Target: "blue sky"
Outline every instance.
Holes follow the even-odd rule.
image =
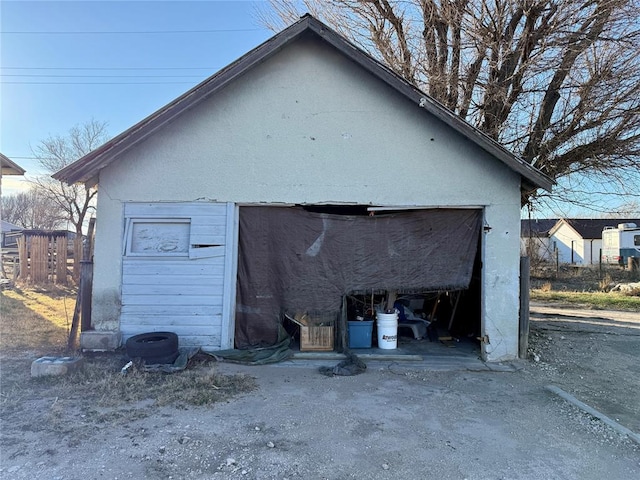
[[[255,15],[256,2],[244,1],[110,1],[0,1],[0,58],[2,69],[0,92],[0,151],[34,175],[38,166],[32,159],[31,147],[51,135],[65,135],[71,127],[92,119],[107,122],[110,135],[114,136],[141,120],[270,37],[273,33],[259,25]],[[16,177],[4,177],[2,193],[11,194]]]
[[[65,135],[71,127],[93,119],[107,122],[110,136],[115,136],[171,101],[195,85],[269,38],[274,33],[259,25],[255,10],[264,2],[243,0],[163,1],[159,0],[127,1],[106,0],[98,1],[0,1],[0,151],[27,170],[27,175],[39,174],[36,162],[32,158],[31,147],[50,136]],[[593,216],[593,212],[564,203],[536,212],[535,216]],[[4,177],[2,186],[3,194],[10,195],[25,185],[20,177]],[[599,198],[593,201],[600,204],[607,203]]]

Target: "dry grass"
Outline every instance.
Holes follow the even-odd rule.
[[[535,289],[531,291],[531,300],[566,304],[588,308],[604,310],[640,311],[640,296],[632,296],[627,293],[613,292],[586,292],[537,290]]]
[[[115,353],[85,358],[85,368],[74,374],[65,376],[30,378],[29,373],[30,362],[3,359],[2,364],[2,386],[0,396],[0,419],[6,414],[17,415],[30,401],[42,401],[49,405],[72,404],[87,413],[122,408],[136,408],[142,403],[149,405],[185,407],[191,405],[207,405],[226,400],[236,395],[253,391],[256,387],[255,378],[245,375],[225,375],[218,373],[215,361],[207,355],[200,355],[193,359],[186,370],[170,374],[145,371],[139,368],[130,368],[125,376],[121,372],[121,368],[128,360],[123,354]]]
[[[4,353],[31,351],[50,354],[62,352],[65,348],[74,310],[76,294],[73,290],[53,286],[49,289],[37,288],[17,288],[0,292],[0,350]]]
[[[532,270],[531,277],[531,299],[537,301],[561,303],[589,308],[634,311],[640,311],[640,300],[637,290],[618,292],[610,291],[616,284],[637,281],[638,272],[630,272],[615,266],[575,266],[563,265],[558,269],[549,267]]]
[[[170,374],[155,372],[149,372],[137,367],[129,369],[125,375],[121,371],[121,367],[129,360],[122,354],[102,354],[85,358],[85,365],[82,370],[72,375],[60,377],[44,377],[32,379],[23,391],[46,391],[47,396],[82,402],[89,400],[91,405],[104,408],[110,408],[147,402],[158,406],[170,405],[179,406],[212,404],[238,394],[252,391],[256,386],[255,379],[245,375],[226,376],[218,373],[213,358],[203,354],[193,358],[188,369]]]
[[[539,289],[540,290],[543,292],[551,292],[553,289],[553,287],[551,283],[550,282],[546,282],[542,284]]]
[[[612,283],[614,283],[613,279],[610,273],[606,272],[603,276],[599,281],[598,285],[601,291],[608,291],[611,287]]]
[[[46,407],[54,413],[64,404],[72,403],[82,408],[116,408],[135,405],[140,402],[148,402],[154,405],[207,405],[253,390],[256,386],[255,379],[245,375],[219,375],[213,358],[203,354],[196,355],[185,370],[171,374],[147,372],[137,367],[129,369],[126,375],[121,374],[121,369],[129,360],[122,351],[109,354],[85,355],[85,368],[81,371],[68,377],[30,378],[30,366],[32,361],[41,356],[78,353],[65,351],[75,303],[75,291],[52,287],[48,289],[24,287],[0,292],[1,311],[0,326],[0,349],[1,353],[0,370],[0,417],[10,412],[20,413],[27,403],[47,399],[55,408]]]

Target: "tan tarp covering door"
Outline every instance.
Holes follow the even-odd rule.
[[[312,311],[330,313],[339,311],[343,295],[355,291],[387,290],[416,291],[445,289],[458,290],[469,288],[482,217],[481,210],[434,209],[373,216],[353,216],[312,213],[300,208],[266,207],[240,207],[238,285],[235,340],[237,348],[274,343],[277,337],[277,327],[284,311]]]

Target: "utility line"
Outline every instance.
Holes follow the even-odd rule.
[[[260,31],[264,29],[256,28],[248,28],[244,29],[223,29],[201,30],[165,30],[133,31],[3,31],[2,34],[31,35],[97,35],[140,34],[186,34],[197,33],[195,34],[212,33],[242,32]]]
[[[17,85],[150,85],[173,84],[187,84],[194,85],[194,82],[122,82],[31,82],[9,81],[2,81],[0,84],[5,85],[10,85],[8,84]]]
[[[46,78],[201,78],[201,75],[71,75],[49,74],[0,74],[0,77],[13,77]]]
[[[3,66],[0,69],[5,70],[210,70],[215,67],[17,67],[13,66],[9,67]]]

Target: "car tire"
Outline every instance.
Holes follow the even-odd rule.
[[[132,336],[126,341],[125,345],[127,354],[131,359],[140,358],[147,364],[162,364],[173,363],[178,356],[178,336],[172,332],[150,332]]]

